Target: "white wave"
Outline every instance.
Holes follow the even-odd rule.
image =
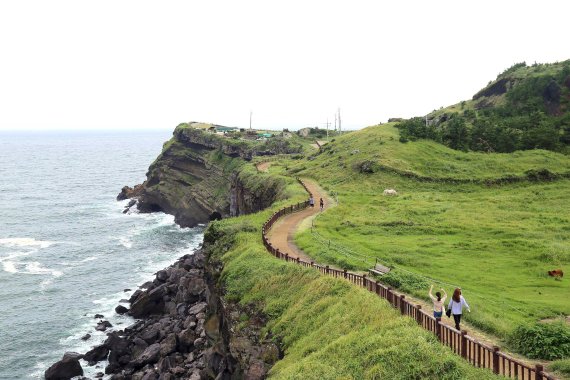
[[[18,271],[16,268],[16,263],[8,261],[3,261],[5,262],[2,262],[4,270],[5,271],[11,273],[17,273]]]
[[[0,263],[2,263],[4,271],[11,273],[16,273],[38,275],[43,275],[47,274],[52,276],[56,278],[62,276],[63,272],[58,270],[46,268],[42,267],[40,263],[36,261],[32,262],[11,261],[15,258],[23,255],[16,253],[4,258],[0,258]]]
[[[126,248],[130,249],[130,247],[131,249],[133,244],[132,241],[127,237],[120,237],[119,240],[120,244]]]
[[[29,262],[28,264],[27,262],[25,268],[28,274],[50,274],[54,277],[59,277],[64,274],[63,273],[63,272],[57,270],[41,267],[41,264],[38,262]]]
[[[43,379],[45,370],[48,368],[48,364],[44,362],[38,362],[33,366],[34,371],[29,376],[30,378],[39,379]]]
[[[5,238],[0,240],[0,245],[8,247],[33,247],[46,248],[56,243],[57,242],[36,240],[35,238]]]

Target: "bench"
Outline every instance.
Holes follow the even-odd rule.
[[[369,273],[372,275],[373,274],[382,276],[383,275],[389,272],[390,272],[391,268],[385,266],[376,262],[374,268],[369,269]]]

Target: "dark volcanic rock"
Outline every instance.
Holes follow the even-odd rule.
[[[105,345],[104,344],[95,347],[84,355],[84,360],[88,361],[89,365],[93,365],[100,361],[106,359],[108,354],[109,354],[109,348]]]
[[[165,282],[168,278],[169,276],[167,271],[165,270],[159,270],[156,275],[156,279],[160,281],[161,282]]]
[[[128,312],[130,310],[125,307],[126,306],[119,305],[115,308],[115,312],[118,314],[124,314]]]
[[[140,196],[144,187],[144,183],[135,186],[132,188],[128,186],[124,186],[119,194],[118,193],[117,199],[118,201],[127,199]]]
[[[163,297],[166,293],[166,284],[162,284],[149,292],[142,293],[131,306],[130,313],[133,317],[137,318],[141,318],[153,314],[158,314],[162,312],[164,308],[164,302]]]
[[[136,359],[134,364],[137,366],[143,366],[146,364],[152,364],[157,362],[160,356],[161,347],[159,343],[154,343],[146,348],[144,352]]]
[[[473,96],[473,100],[476,100],[482,97],[487,97],[501,95],[507,92],[507,88],[511,85],[512,78],[503,78],[493,83],[481,90]]]
[[[157,273],[157,277],[148,290],[139,290],[132,298],[131,313],[141,319],[123,330],[109,333],[105,342],[86,353],[84,358],[91,366],[107,357],[109,363],[104,371],[114,380],[130,380],[221,379],[242,378],[247,372],[251,378],[258,378],[265,374],[279,354],[279,350],[265,356],[263,347],[249,341],[244,337],[240,337],[240,341],[249,343],[230,346],[229,328],[235,330],[239,320],[232,321],[232,328],[225,323],[227,314],[215,289],[213,278],[207,271],[211,270],[203,252],[199,251],[193,256],[187,254],[170,267]],[[239,354],[240,360],[233,359],[233,350]],[[109,326],[108,321],[101,321],[99,326]],[[276,357],[267,362],[263,356]],[[260,334],[257,332],[252,335],[256,341]],[[63,365],[59,362],[52,367]],[[233,313],[239,316],[242,312]]]
[[[91,335],[89,334],[85,334],[82,338],[81,336],[81,340],[85,341],[91,338]]]
[[[83,376],[83,370],[79,362],[82,357],[80,354],[72,352],[66,352],[61,360],[55,363],[46,370],[44,374],[46,380],[63,380],[70,379],[76,376]]]
[[[104,331],[108,328],[113,327],[111,323],[107,321],[100,321],[95,328],[98,331]]]

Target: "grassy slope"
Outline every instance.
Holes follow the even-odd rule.
[[[385,302],[369,293],[342,280],[325,277],[314,271],[275,259],[266,252],[261,243],[260,227],[273,211],[284,205],[304,199],[306,195],[299,185],[287,177],[288,184],[284,192],[290,199],[276,203],[272,209],[256,214],[212,223],[206,233],[205,239],[214,243],[211,253],[225,263],[221,280],[227,292],[225,297],[262,310],[268,318],[267,332],[273,335],[280,342],[285,350],[285,357],[275,365],[270,376],[277,379],[378,379],[383,378],[406,379],[486,379],[495,377],[488,371],[474,368],[439,344],[433,336],[419,328],[413,320],[402,317]],[[276,174],[259,174],[262,182],[264,175],[268,178]]]
[[[387,125],[366,129],[337,139],[327,150],[312,161],[283,162],[288,167],[301,175],[313,177],[327,189],[338,193],[341,205],[323,214],[317,221],[319,234],[341,249],[329,249],[306,230],[297,237],[299,245],[318,260],[366,270],[377,257],[397,267],[428,277],[427,279],[400,272],[409,290],[416,288],[415,293],[425,297],[430,282],[441,281],[450,292],[455,284],[460,285],[473,310],[468,317],[471,322],[500,336],[505,336],[516,325],[562,314],[570,315],[569,281],[554,281],[545,274],[547,270],[560,267],[565,268],[570,262],[569,224],[570,206],[569,179],[546,183],[523,182],[499,186],[417,181],[383,170],[373,174],[361,174],[353,168],[364,160],[372,160],[383,166],[434,178],[489,179],[508,175],[523,176],[527,170],[545,168],[558,174],[570,171],[570,157],[546,151],[528,151],[511,154],[483,154],[454,151],[432,142],[422,141],[400,144],[394,127]],[[396,188],[401,195],[393,198],[380,195],[385,188]]]

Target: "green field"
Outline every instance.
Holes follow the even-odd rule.
[[[270,372],[270,377],[276,379],[489,379],[496,378],[489,370],[476,369],[439,343],[434,335],[420,328],[413,319],[403,317],[387,303],[374,295],[343,280],[324,276],[315,271],[276,259],[267,253],[260,240],[260,226],[278,208],[307,198],[304,189],[290,177],[282,177],[283,193],[290,198],[276,203],[268,210],[255,214],[211,223],[205,234],[210,259],[223,261],[224,267],[219,283],[224,287],[226,301],[240,302],[247,310],[261,312],[267,322],[260,339],[274,339],[284,351],[284,357],[275,364]],[[274,173],[259,174],[258,181],[276,180]],[[244,314],[241,328],[247,328],[249,314]],[[284,169],[275,166],[276,172]]]
[[[449,292],[459,285],[474,311],[466,317],[473,324],[502,338],[506,337],[516,325],[570,315],[570,282],[566,279],[559,281],[547,276],[547,270],[558,268],[567,269],[570,262],[570,180],[561,176],[570,170],[570,156],[540,150],[500,154],[468,153],[452,150],[431,141],[399,143],[397,131],[390,124],[369,128],[337,138],[311,160],[289,160],[270,168],[275,173],[283,172],[313,178],[327,190],[337,195],[340,204],[317,218],[314,231],[306,230],[297,236],[297,243],[318,261],[359,270],[367,270],[377,258],[395,268],[387,280],[416,295],[426,298],[430,283],[440,283]],[[561,177],[549,181],[538,180],[527,173],[545,170],[554,177]],[[382,190],[393,187],[400,194],[396,197],[383,197]]]

